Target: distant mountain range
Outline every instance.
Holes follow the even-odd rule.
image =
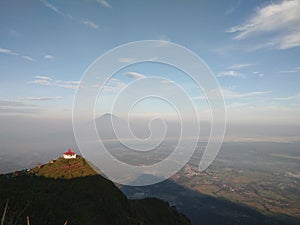
[[[116,133],[118,134],[119,138],[130,139],[137,137],[143,139],[148,138],[151,134],[153,138],[160,137],[163,133],[161,132],[165,129],[166,131],[165,137],[180,137],[180,121],[163,120],[166,126],[165,128],[163,124],[162,125],[162,121],[146,119],[147,118],[138,118],[134,117],[130,118],[121,118],[113,114],[107,113],[102,115],[94,120],[100,138],[104,140],[107,139],[117,139]],[[132,134],[129,133],[132,132]]]
[[[176,224],[181,225],[190,224],[189,220],[183,215],[177,212],[174,207],[170,207],[167,203],[155,198],[149,198],[141,200],[128,200],[126,197],[111,181],[96,173],[86,160],[79,156],[75,159],[65,159],[61,158],[52,161],[44,165],[39,165],[32,169],[17,171],[13,173],[0,175],[0,211],[3,215],[4,225],[22,224],[26,224],[27,216],[31,225],[61,225],[65,224],[74,225],[117,224],[135,224],[139,225],[144,224],[159,224],[163,225],[170,224]]]
[[[96,125],[99,136],[102,140],[111,139],[117,139],[116,132],[115,130],[118,129],[118,133],[121,134],[120,138],[127,138],[130,136],[129,135],[126,129],[127,128],[127,124],[126,121],[112,114],[108,113],[107,113],[95,119],[95,125]]]
[[[128,199],[118,188],[114,183],[95,171],[93,166],[80,156],[75,159],[67,159],[59,158],[43,165],[39,164],[35,168],[0,175],[0,217],[2,216],[4,222],[0,225],[26,224],[27,216],[31,225],[84,225],[105,224],[156,225],[180,225],[191,224],[190,219],[194,224],[215,225],[219,224],[230,225],[234,224],[251,225],[296,225],[300,221],[293,218],[268,216],[244,205],[233,203],[227,200],[204,195],[186,188],[169,180],[151,186],[139,187],[119,186],[127,195],[138,199]],[[157,196],[177,206],[179,211],[168,203],[156,198]],[[144,196],[148,198],[139,199]],[[184,213],[187,217],[180,212]]]

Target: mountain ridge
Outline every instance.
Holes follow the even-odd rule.
[[[18,224],[26,224],[26,218],[29,217],[31,224],[48,225],[63,224],[68,220],[68,225],[111,224],[183,224],[190,224],[189,220],[183,215],[179,213],[165,202],[161,200],[153,198],[146,199],[138,203],[134,200],[130,200],[116,187],[114,183],[94,171],[86,160],[79,155],[74,159],[69,159],[59,158],[43,165],[38,165],[31,169],[16,172],[8,174],[2,174],[0,177],[0,212],[4,212],[5,204],[8,199],[9,207],[6,214],[5,225]]]

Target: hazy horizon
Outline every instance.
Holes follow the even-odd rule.
[[[298,60],[300,53],[300,2],[296,0],[292,1],[212,1],[206,2],[152,1],[141,4],[140,1],[120,2],[111,0],[82,2],[78,1],[63,2],[54,0],[29,1],[23,2],[13,0],[0,2],[0,72],[1,76],[0,91],[0,157],[19,154],[35,157],[46,152],[53,156],[71,147],[79,151],[73,132],[72,121],[72,112],[76,121],[89,122],[106,113],[112,113],[125,121],[129,115],[137,137],[144,139],[151,135],[161,134],[167,123],[166,137],[178,137],[179,126],[181,119],[188,128],[184,138],[189,137],[189,131],[194,138],[194,128],[198,126],[197,117],[200,122],[200,141],[207,141],[213,124],[223,126],[226,122],[225,143],[243,142],[300,143],[300,92],[299,85],[300,65]],[[138,55],[145,53],[135,48],[122,52],[113,59],[113,64],[100,62],[110,53],[117,52],[116,47],[120,46],[146,43],[142,40],[156,40],[152,56],[138,62]],[[171,65],[161,60],[160,55],[176,56],[177,50],[173,46],[179,46],[199,59],[200,65],[187,58],[177,58],[181,66]],[[96,93],[96,99],[80,99],[83,104],[76,109],[77,98],[81,92]],[[224,106],[225,113],[216,116],[212,112],[220,110]],[[85,104],[93,104],[85,113]],[[161,118],[149,126],[149,120]],[[189,74],[196,67],[200,73]],[[106,133],[106,126],[96,128]],[[113,73],[104,74],[111,66]],[[190,70],[182,69],[185,62]],[[94,79],[85,79],[91,74]],[[140,95],[146,92],[146,98]],[[103,134],[107,139],[110,134]],[[128,132],[122,135],[127,138]],[[199,78],[194,80],[193,74]],[[208,83],[209,79],[216,83]]]

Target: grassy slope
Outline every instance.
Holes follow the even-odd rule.
[[[165,203],[160,200],[155,199],[136,201],[129,201],[123,193],[110,181],[95,172],[82,157],[75,159],[65,160],[60,158],[53,163],[49,163],[40,168],[36,167],[29,171],[20,172],[19,176],[7,175],[0,176],[0,213],[4,208],[6,200],[9,199],[9,207],[6,220],[6,224],[19,224],[14,222],[20,221],[20,224],[25,224],[26,220],[26,216],[30,216],[31,224],[36,225],[51,224],[56,225],[63,224],[68,219],[68,225],[75,224],[79,225],[112,224],[189,224],[187,219]]]
[[[97,175],[97,174],[89,165],[85,159],[78,155],[76,159],[69,159],[59,158],[51,163],[51,162],[48,163],[44,165],[40,168],[37,167],[30,170],[29,173],[35,173],[39,176],[42,176],[48,178],[53,178],[55,179],[60,178],[67,179],[84,177],[89,176]]]

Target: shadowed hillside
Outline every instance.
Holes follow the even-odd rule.
[[[263,214],[255,209],[241,203],[239,204],[230,201],[223,198],[217,198],[203,194],[180,185],[171,180],[167,180],[163,182],[143,187],[125,186],[120,186],[121,190],[130,198],[149,197],[157,197],[166,201],[175,206],[179,212],[181,212],[189,218],[194,225],[231,225],[235,224],[246,225],[299,225],[300,221],[298,218],[280,214],[267,215]]]
[[[0,180],[0,209],[3,213],[7,199],[8,201],[8,208],[4,224],[26,224],[26,217],[29,216],[31,225],[56,225],[63,224],[68,221],[67,225],[74,224],[79,225],[114,224],[190,224],[187,218],[180,214],[166,203],[160,200],[152,198],[139,201],[128,200],[124,194],[110,181],[95,172],[82,157],[67,160],[60,158],[45,165],[41,165],[29,170],[8,174],[1,175]]]

